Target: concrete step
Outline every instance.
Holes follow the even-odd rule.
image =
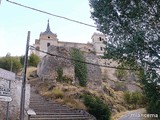
[[[38,112],[47,112],[51,113],[49,112],[58,113],[76,113],[74,111],[64,110],[66,111],[62,110],[43,110],[39,109],[35,109],[33,110],[37,113]]]
[[[72,116],[68,117],[70,116],[66,117],[59,117],[61,118],[55,117],[56,118],[50,117],[45,117],[41,118],[43,117],[37,117],[39,116],[35,117],[37,116],[33,117],[33,116],[29,119],[32,120],[94,120],[89,117],[83,117],[85,116],[81,117],[77,117],[79,116],[75,117]]]
[[[44,98],[38,94],[37,94],[32,91],[31,93],[30,102],[30,109],[35,110],[33,111],[37,114],[32,116],[31,116],[30,120],[94,120],[96,119],[92,119],[94,118],[92,117],[87,113],[80,110],[74,109],[69,107],[65,105],[62,105],[57,103]]]
[[[82,113],[78,112],[64,113],[60,112],[62,113],[58,113],[48,112],[36,112],[37,115],[74,115],[72,114],[77,115],[85,115]]]
[[[89,116],[79,115],[73,115],[75,114],[67,115],[47,115],[44,114],[40,115],[32,116],[32,118],[36,117],[36,118],[40,117],[41,118],[48,118],[46,117],[51,118],[58,118],[71,117],[87,117]]]

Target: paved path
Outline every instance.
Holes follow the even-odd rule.
[[[140,117],[138,117],[146,111],[143,109],[139,109],[137,110],[131,111],[125,114],[118,119],[119,120],[142,120],[142,118]]]

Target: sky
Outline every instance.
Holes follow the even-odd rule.
[[[59,41],[63,41],[74,42],[84,43],[91,42],[91,37],[96,30],[96,28],[90,27],[76,23],[71,22],[63,19],[58,18],[45,14],[39,12],[24,8],[8,2],[6,0],[2,0],[0,6],[0,56],[5,56],[8,52],[9,54],[10,52],[11,56],[20,56],[25,54],[25,51],[27,36],[28,31],[31,31],[30,41],[30,45],[33,45],[35,40],[39,38],[40,33],[45,31],[47,26],[48,18],[50,22],[50,27],[52,32],[57,34]],[[79,21],[90,24],[95,26],[94,21],[90,18],[91,16],[90,11],[89,0],[35,0],[10,0],[19,3],[42,10],[46,11],[50,13],[62,16]]]

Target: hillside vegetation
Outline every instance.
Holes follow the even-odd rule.
[[[104,104],[108,106],[110,112],[108,113],[109,115],[111,111],[112,116],[113,116],[120,112],[135,109],[137,109],[141,107],[144,107],[144,105],[139,102],[141,101],[142,103],[142,99],[144,99],[140,97],[142,96],[138,96],[139,94],[138,92],[137,96],[134,92],[135,95],[131,95],[129,92],[125,93],[121,91],[115,91],[111,88],[109,87],[105,81],[103,81],[102,88],[103,88],[101,91],[97,90],[90,89],[87,87],[83,87],[75,85],[70,84],[72,83],[60,82],[54,82],[50,80],[46,80],[44,81],[37,77],[32,77],[37,75],[34,74],[36,73],[29,70],[27,70],[31,73],[29,77],[29,83],[30,83],[32,87],[36,88],[37,92],[38,93],[45,97],[46,99],[50,99],[57,102],[61,104],[64,104],[77,109],[84,109],[88,111],[92,111],[89,109],[93,108],[93,106],[91,107],[87,106],[85,102],[84,95],[90,96],[94,97],[91,99],[95,99],[102,100],[103,103],[101,104]],[[29,68],[33,70],[35,69],[31,68]],[[100,106],[102,105],[98,105],[98,107]],[[104,108],[102,109],[106,109],[106,110],[108,109]]]

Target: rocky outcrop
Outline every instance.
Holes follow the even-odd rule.
[[[99,66],[97,66],[98,64],[98,59],[96,55],[89,53],[91,54],[85,53],[84,56],[86,60],[86,62],[90,63],[94,63],[92,64],[87,64],[87,75],[88,87],[92,89],[101,89],[102,81],[101,74],[101,70]],[[95,64],[97,65],[94,65]]]
[[[71,79],[74,80],[75,76],[74,70],[74,66],[71,60],[69,60],[62,58],[62,57],[71,58],[70,57],[69,52],[69,48],[60,47],[50,46],[48,52],[56,56],[47,55],[43,58],[42,59],[38,66],[37,73],[38,76],[42,79],[47,79],[56,80],[57,76],[58,76],[57,71],[57,69],[62,68],[63,70],[63,75],[66,76]],[[63,56],[61,57],[57,57],[58,56]]]
[[[49,79],[56,80],[57,76],[57,72],[56,71],[59,67],[63,69],[63,76],[65,76],[73,80],[73,83],[78,83],[76,82],[75,73],[74,65],[73,61],[69,60],[70,59],[71,59],[70,52],[71,48],[63,47],[50,46],[48,52],[56,56],[54,56],[46,55],[41,61],[38,66],[37,72],[38,76],[42,79]],[[101,86],[101,70],[99,66],[97,66],[90,64],[86,64],[87,66],[87,75],[88,87],[93,88],[97,88]],[[91,53],[84,53],[84,58],[85,56],[86,62],[87,62],[95,64],[98,64],[98,60],[97,56]],[[69,59],[65,59],[65,58],[69,58]],[[56,57],[57,56],[59,57]]]

